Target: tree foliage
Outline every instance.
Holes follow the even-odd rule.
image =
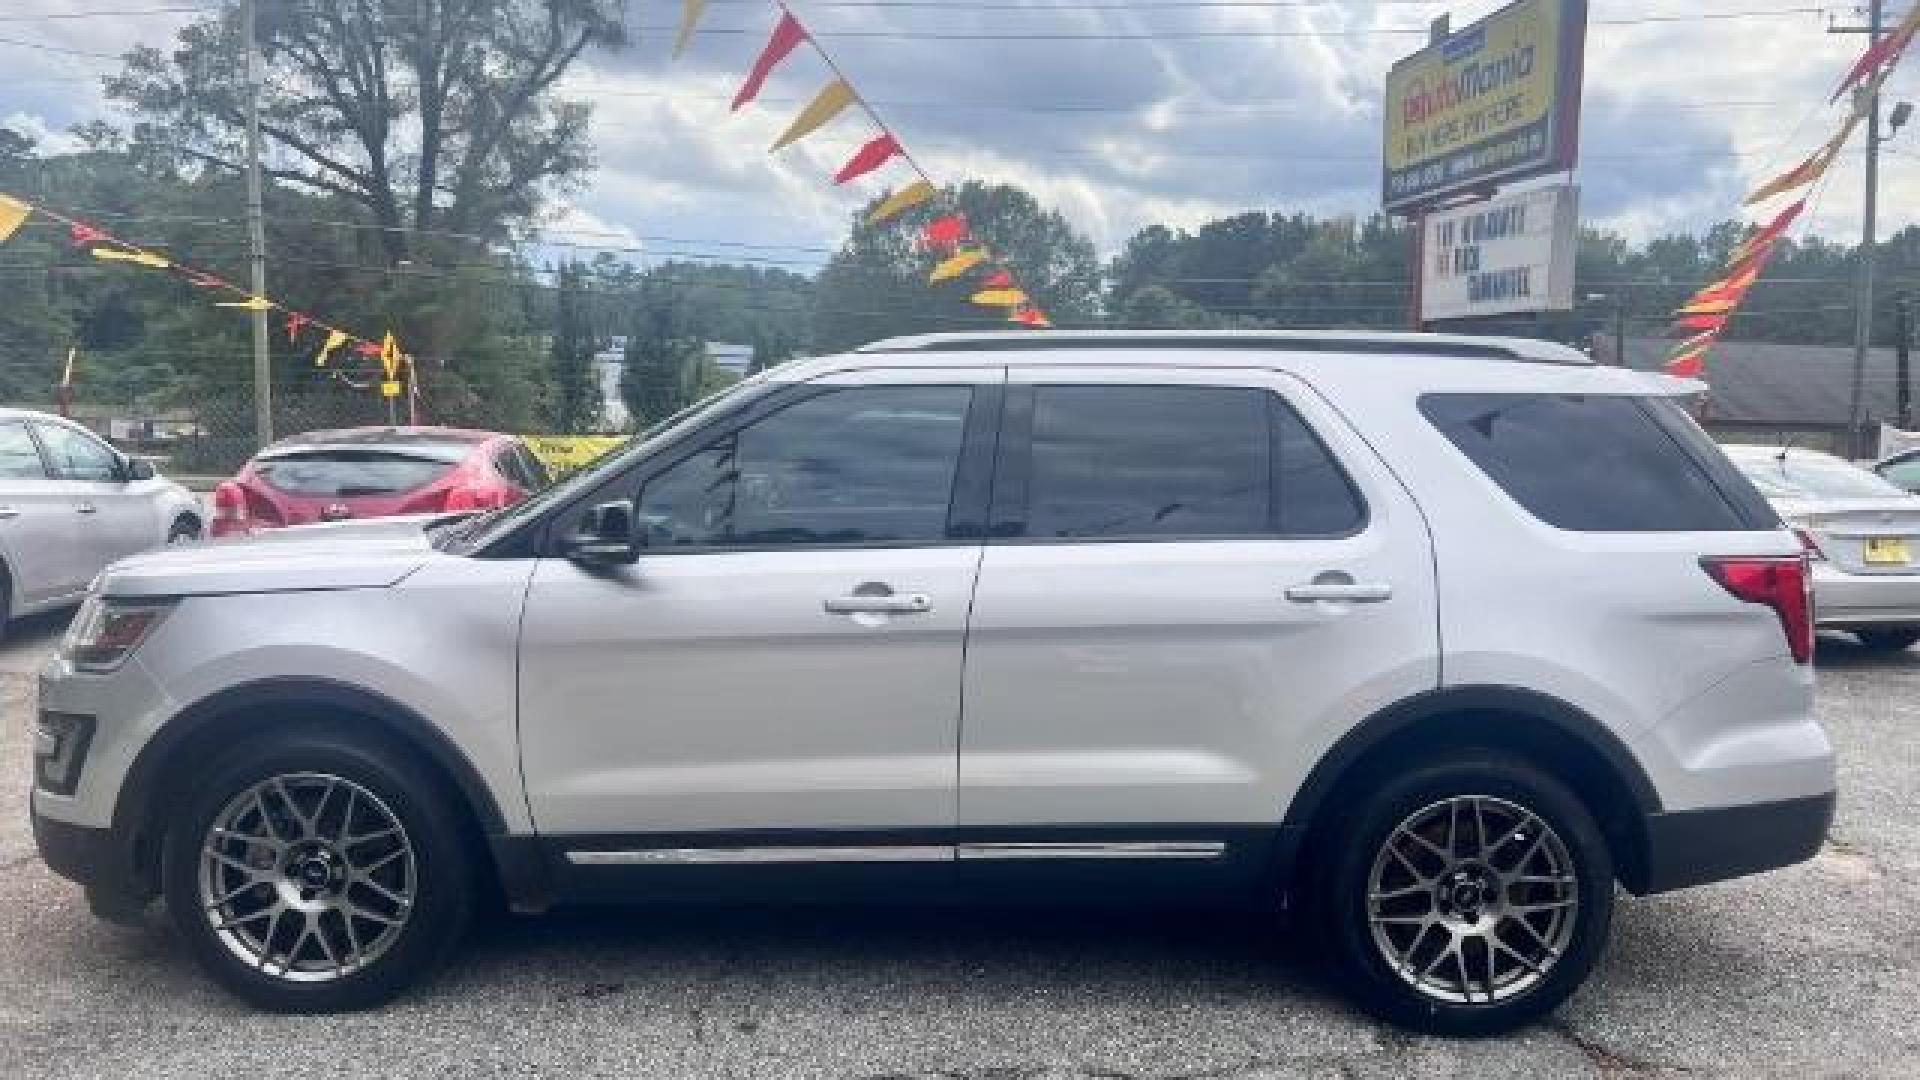
[[[1044,209],[1033,196],[1018,187],[971,182],[944,190],[941,197],[875,227],[865,220],[877,200],[855,218],[849,237],[822,272],[815,291],[813,345],[818,352],[845,349],[890,336],[946,330],[1007,329],[1004,315],[969,303],[971,281],[929,285],[928,274],[935,260],[918,242],[925,225],[938,216],[956,212],[965,216],[972,236],[984,244],[1056,323],[1066,325],[1094,322],[1100,311],[1101,275],[1093,244],[1057,211]]]

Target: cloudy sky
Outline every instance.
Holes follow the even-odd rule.
[[[1496,8],[1495,2],[1242,0],[793,0],[793,7],[920,161],[938,178],[1014,181],[1063,211],[1109,253],[1145,222],[1189,225],[1245,208],[1364,213],[1378,205],[1381,81],[1392,60],[1420,46],[1428,20],[1450,9],[1457,27]],[[550,241],[641,246],[658,257],[750,251],[804,270],[843,235],[851,213],[899,172],[835,189],[829,175],[873,130],[850,111],[824,133],[773,157],[764,148],[829,74],[803,47],[773,79],[758,106],[730,116],[727,101],[777,18],[769,0],[711,0],[703,31],[680,61],[669,58],[679,0],[627,0],[634,42],[622,53],[595,55],[568,80],[569,92],[595,102],[599,169],[556,222]],[[1699,228],[1735,213],[1741,192],[1824,141],[1842,115],[1824,99],[1863,41],[1826,33],[1829,22],[1858,22],[1854,8],[1792,0],[1592,0],[1580,179],[1586,218],[1637,236]],[[57,150],[69,125],[115,114],[97,91],[112,54],[136,44],[166,45],[197,0],[9,0],[0,7],[0,123],[33,133]],[[1920,219],[1920,124],[1885,159],[1881,225],[1886,232]],[[1838,164],[1808,223],[1831,236],[1858,235],[1862,162],[1856,150]],[[1920,95],[1920,56],[1889,85],[1894,96]]]

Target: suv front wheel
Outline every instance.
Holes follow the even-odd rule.
[[[201,965],[229,990],[258,1007],[285,1012],[329,1012],[371,1007],[392,998],[439,964],[458,941],[470,916],[472,864],[442,785],[401,748],[321,728],[245,741],[220,758],[171,822],[163,856],[164,891],[171,918]]]
[[[1323,912],[1336,958],[1363,1006],[1384,1019],[1429,1033],[1459,1036],[1494,1034],[1522,1025],[1551,1012],[1580,985],[1597,959],[1608,935],[1613,897],[1613,865],[1605,840],[1583,803],[1556,778],[1521,760],[1487,752],[1460,755],[1410,770],[1376,787],[1329,840],[1331,878]]]

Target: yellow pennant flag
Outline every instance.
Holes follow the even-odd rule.
[[[104,248],[91,249],[92,256],[99,260],[111,262],[123,262],[158,269],[168,269],[172,264],[165,258],[147,251]]]
[[[350,341],[349,335],[337,330],[331,330],[322,348],[315,358],[315,366],[324,367],[333,353]]]
[[[1676,316],[1728,314],[1735,310],[1739,302],[1737,298],[1725,297],[1718,299],[1691,302],[1672,313]]]
[[[770,148],[769,152],[777,151],[816,131],[834,118],[855,99],[851,87],[844,79],[828,84],[795,119],[789,127]]]
[[[932,272],[929,279],[931,284],[955,278],[976,266],[986,259],[987,253],[983,250],[975,249],[958,253],[937,265]]]
[[[31,214],[32,208],[26,203],[7,195],[0,194],[0,243],[4,243],[18,230]]]
[[[682,18],[672,55],[677,59],[681,56],[694,34],[706,6],[707,0],[684,0]]]
[[[253,296],[243,301],[216,303],[216,307],[246,310],[249,311],[272,311],[275,306],[271,301],[263,297]]]
[[[869,214],[866,220],[869,225],[877,225],[912,207],[932,199],[936,193],[932,184],[925,180],[920,180],[893,193]]]
[[[975,293],[970,299],[973,304],[984,306],[992,306],[1013,307],[1022,305],[1028,302],[1028,295],[1018,288],[988,289]]]

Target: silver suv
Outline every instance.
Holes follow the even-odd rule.
[[[316,526],[126,560],[103,576],[42,685],[33,812],[41,853],[107,917],[125,917],[159,894],[192,951],[221,984],[267,1009],[320,1012],[385,1002],[449,954],[479,899],[497,887],[520,912],[580,900],[891,896],[1225,902],[1307,922],[1367,1008],[1406,1026],[1447,1033],[1495,1033],[1550,1011],[1582,982],[1606,942],[1616,880],[1641,895],[1783,866],[1817,851],[1835,806],[1834,757],[1813,715],[1807,572],[1800,543],[1672,400],[1691,384],[1592,365],[1560,346],[1497,339],[1325,334],[1054,334],[903,339],[779,368],[695,409],[531,502],[492,514]]]

